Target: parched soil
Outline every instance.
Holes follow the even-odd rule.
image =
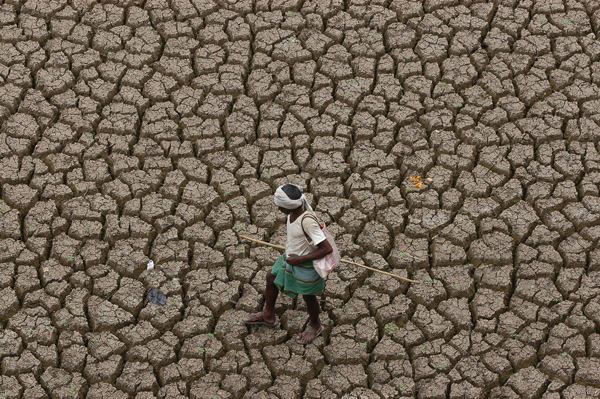
[[[595,0],[368,0],[128,0],[124,1],[6,0],[0,6],[0,398],[258,398],[583,399],[600,397],[600,43],[600,3]],[[275,189],[288,181],[300,185],[346,258],[420,282],[415,285],[343,263],[326,281],[321,317],[326,332],[306,347],[295,341],[308,322],[305,303],[281,296],[276,305],[279,328],[245,327],[245,315],[262,309],[266,273],[280,253],[238,238],[242,234],[277,244],[285,244],[285,217],[272,202]],[[146,301],[146,291],[153,286],[168,298],[163,306]],[[151,259],[156,269],[145,270]]]

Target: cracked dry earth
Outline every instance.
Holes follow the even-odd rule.
[[[491,4],[472,0],[348,0],[113,0],[5,0],[0,7],[0,398],[348,398],[511,398],[578,399],[600,397],[600,173],[600,3],[595,0],[501,0]],[[242,322],[248,312],[261,310],[265,274],[279,253],[238,239],[239,232],[282,245],[285,238],[285,221],[272,202],[273,189],[287,181],[301,185],[336,239],[343,257],[420,281],[413,285],[344,264],[326,282],[325,335],[304,348],[293,339],[308,321],[303,302],[280,297],[277,307],[282,329],[247,329]],[[164,307],[144,302],[145,291],[155,286],[168,297]],[[150,258],[156,263],[155,271],[145,271]]]

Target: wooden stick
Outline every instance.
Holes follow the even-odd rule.
[[[269,243],[259,240],[248,237],[247,236],[239,235],[239,237],[246,239],[250,241],[265,245],[273,247],[278,249],[285,250],[285,247],[283,246],[273,244]]]
[[[386,275],[409,282],[414,283],[418,283],[418,281],[413,280],[406,278],[390,273],[383,271],[367,266],[350,261],[348,260],[342,259],[339,261],[350,264],[369,270]],[[285,250],[284,246],[277,245],[269,243],[259,240],[248,237],[247,236],[239,235],[239,237],[243,238],[250,241],[275,248]]]
[[[340,261],[345,263],[350,264],[369,270],[386,275],[400,279],[409,282],[414,283],[418,283],[418,281],[413,280],[406,278],[387,272],[383,271],[364,265],[359,264],[348,260],[342,259],[340,259]]]

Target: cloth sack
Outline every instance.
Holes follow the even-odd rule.
[[[335,269],[340,262],[340,256],[336,245],[331,234],[328,231],[324,223],[320,223],[313,213],[305,212],[300,223],[306,237],[306,233],[302,224],[305,217],[309,217],[315,220],[320,227],[333,250],[331,253],[322,258],[313,260],[313,267],[322,278],[325,279],[331,271]],[[307,238],[306,239],[309,244],[312,242]]]

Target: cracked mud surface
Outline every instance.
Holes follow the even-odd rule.
[[[507,398],[579,399],[600,397],[600,126],[600,4],[594,0],[505,0],[489,4],[474,0],[374,1],[308,0],[127,0],[123,1],[7,0],[0,7],[0,396],[4,398],[374,398]],[[265,274],[279,253],[238,239],[240,233],[281,245],[285,240],[285,220],[271,201],[275,188],[286,181],[302,185],[321,219],[327,223],[344,257],[421,282],[413,285],[343,264],[326,282],[325,334],[310,345],[300,347],[293,338],[308,322],[304,304],[281,296],[276,307],[281,329],[247,328],[242,322],[247,313],[261,310]],[[168,297],[163,307],[144,301],[145,291],[155,286]],[[150,258],[156,265],[155,271],[145,271]]]

